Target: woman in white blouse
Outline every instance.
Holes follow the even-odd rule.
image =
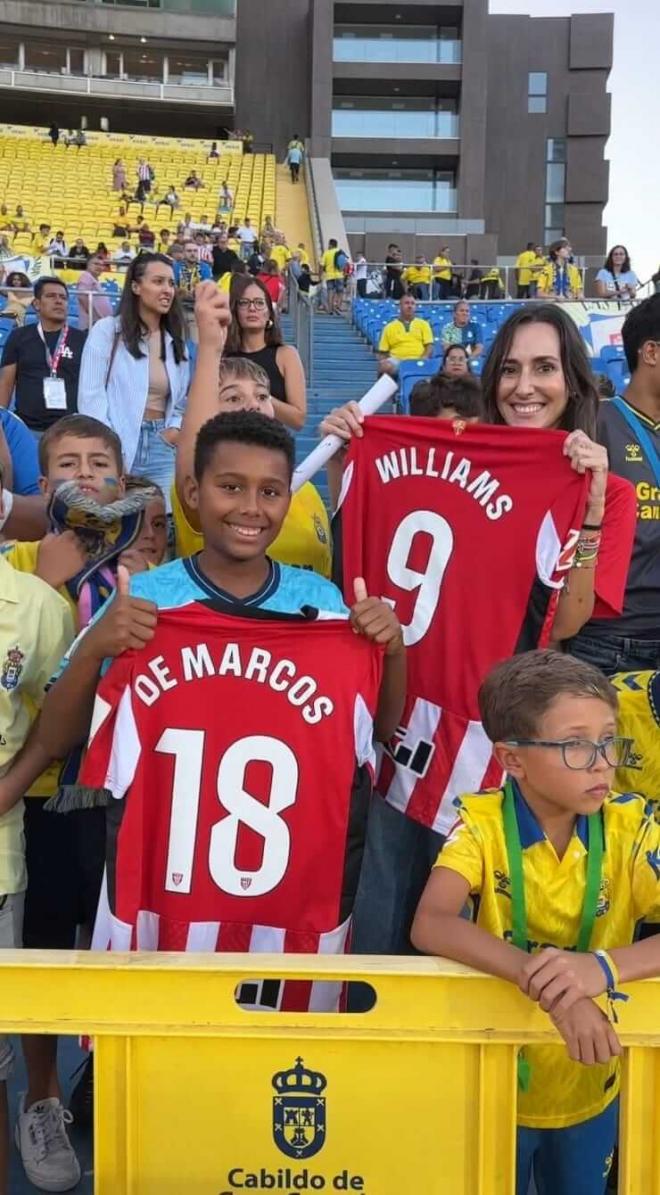
[[[170,510],[170,492],[174,479],[176,443],[186,401],[189,382],[189,363],[185,340],[185,325],[176,290],[171,259],[161,254],[146,252],[137,256],[127,271],[118,316],[104,318],[96,323],[89,334],[83,353],[78,396],[78,411],[96,418],[114,429],[122,442],[125,472],[151,478],[161,487]]]

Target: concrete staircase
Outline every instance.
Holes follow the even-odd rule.
[[[279,163],[276,167],[276,207],[275,224],[286,236],[288,246],[292,250],[302,241],[313,261],[315,256],[305,183],[303,178],[295,185],[291,183],[289,168]]]
[[[376,363],[374,354],[347,320],[341,317],[316,314],[314,318],[314,360],[312,386],[308,385],[308,415],[305,427],[296,435],[297,459],[302,460],[319,441],[318,427],[323,418],[330,410],[351,400],[359,400],[376,380]],[[327,504],[328,498],[326,477],[324,471],[313,480]],[[293,326],[289,316],[282,320],[285,341],[293,343]]]

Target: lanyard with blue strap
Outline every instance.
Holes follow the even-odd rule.
[[[522,849],[512,782],[508,780],[504,787],[503,822],[510,880],[512,915],[512,945],[528,953],[529,947]],[[602,876],[604,846],[602,816],[599,812],[587,817],[587,865],[585,891],[576,948],[577,952],[584,953],[589,950],[596,915]],[[531,1074],[530,1065],[524,1055],[524,1051],[520,1051],[518,1058],[518,1082],[522,1090],[528,1090]]]
[[[656,485],[660,486],[660,457],[647,430],[635,412],[619,397],[615,397],[612,402],[622,416],[641,444],[646,458],[655,476]]]

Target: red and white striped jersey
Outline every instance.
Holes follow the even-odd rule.
[[[373,767],[373,719],[382,673],[382,651],[354,634],[346,619],[277,618],[256,610],[254,617],[236,617],[196,602],[175,610],[160,610],[155,638],[140,651],[123,653],[111,666],[98,688],[88,748],[78,783],[86,787],[109,789],[106,877],[93,943],[97,949],[340,953],[346,946],[352,902],[345,874],[356,875],[352,796],[356,767]]]
[[[586,503],[586,478],[577,474],[562,453],[564,433],[448,422],[423,418],[367,418],[364,437],[352,440],[341,497],[344,586],[350,596],[355,576],[365,577],[368,592],[391,603],[401,621],[408,650],[408,693],[401,728],[384,753],[375,787],[394,807],[443,834],[455,819],[454,797],[499,783],[502,775],[479,717],[477,690],[495,663],[547,641],[558,594],[571,561]]]

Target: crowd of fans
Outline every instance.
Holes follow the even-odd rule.
[[[331,239],[314,276],[304,244],[291,249],[273,222],[230,226],[218,215],[155,232],[121,212],[117,235],[127,238],[113,261],[126,274],[116,317],[101,279],[110,264],[104,246],[67,245],[44,224],[35,232],[34,251],[58,264],[80,264],[78,328],[69,325],[69,288],[57,275],[43,275],[32,289],[21,273],[5,276],[5,315],[17,322],[4,347],[0,377],[1,597],[0,946],[63,948],[90,941],[104,864],[105,812],[99,809],[59,818],[44,808],[58,789],[62,759],[74,781],[101,667],[108,658],[151,641],[157,624],[161,571],[191,560],[192,593],[219,595],[239,611],[286,591],[265,608],[287,616],[307,607],[349,613],[332,581],[333,541],[326,508],[311,481],[289,496],[293,456],[291,433],[303,428],[307,414],[306,381],[298,351],[283,341],[279,321],[290,285],[317,292],[329,316],[341,316],[348,279],[367,284],[366,263]],[[406,266],[397,245],[389,245],[382,293],[401,302],[399,315],[382,332],[377,370],[396,377],[401,359],[431,356],[430,324],[416,315],[416,300],[457,298],[436,376],[414,387],[409,413],[418,420],[450,420],[458,435],[472,423],[517,430],[524,455],[530,429],[547,434],[578,475],[589,474],[583,522],[569,545],[543,633],[551,652],[522,652],[482,681],[481,718],[511,781],[523,849],[547,853],[521,870],[534,940],[560,947],[530,956],[493,910],[495,848],[483,847],[486,834],[500,835],[506,793],[466,800],[448,837],[373,796],[353,925],[353,949],[361,953],[408,953],[414,948],[456,959],[515,983],[547,1010],[576,1064],[608,1066],[606,1083],[581,1104],[582,1080],[571,1071],[572,1094],[558,1090],[544,1128],[522,1127],[519,1142],[519,1195],[525,1195],[532,1163],[555,1195],[602,1195],[616,1136],[616,1032],[592,999],[634,978],[660,973],[659,937],[632,944],[636,923],[660,916],[660,827],[637,797],[617,804],[614,775],[637,753],[636,792],[657,801],[660,647],[660,295],[634,305],[637,282],[626,249],[616,246],[598,276],[599,295],[630,304],[622,339],[632,379],[623,403],[602,401],[579,331],[559,300],[581,297],[582,281],[566,239],[549,247],[529,244],[517,262],[518,295],[532,300],[503,322],[477,380],[469,365],[485,351],[464,294],[500,295],[502,281],[475,268],[458,282],[447,248]],[[19,1106],[16,1137],[27,1176],[39,1190],[69,1190],[80,1178],[58,1075],[56,1038],[36,1035],[22,1040],[28,1086]],[[402,719],[406,692],[406,648],[395,612],[356,584],[350,615],[355,630],[385,647],[385,669],[375,727],[380,742],[391,741]],[[606,876],[596,953],[571,938],[585,900],[583,871],[587,818],[604,811]],[[353,401],[332,411],[319,428],[344,444],[327,466],[333,506],[339,499],[347,448],[364,434],[364,413]],[[5,1195],[7,1112],[4,1089],[12,1052],[0,1038],[0,1195]],[[78,1091],[74,1114],[83,1121],[93,1076],[90,1063]],[[146,158],[138,166],[137,190],[146,201],[154,175]],[[493,577],[492,608],[507,606],[507,581]],[[286,157],[296,184],[302,149],[294,137]],[[91,628],[47,692],[76,633]],[[0,231],[7,236],[26,221],[0,211]],[[182,203],[173,184],[160,202],[174,212]],[[118,159],[112,185],[123,195],[128,181]],[[617,691],[606,678],[623,673],[634,679]],[[649,699],[630,716],[628,702],[639,692]],[[476,902],[473,921],[460,914],[470,897]],[[180,189],[201,186],[193,170]]]

